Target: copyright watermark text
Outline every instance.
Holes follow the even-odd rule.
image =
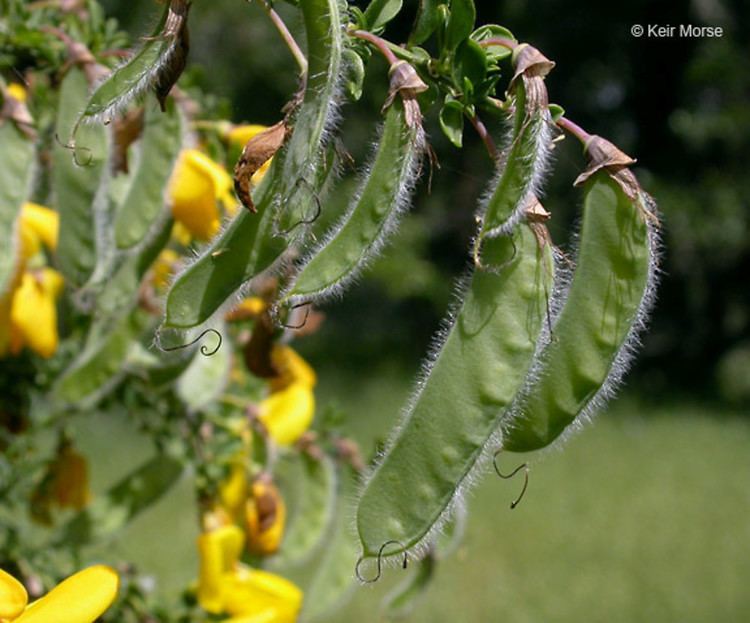
[[[650,24],[645,25],[637,24],[633,24],[630,29],[631,35],[638,38],[642,37],[658,39],[681,38],[721,38],[724,34],[723,28],[719,26],[699,26],[691,24],[670,25]]]

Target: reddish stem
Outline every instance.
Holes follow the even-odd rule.
[[[514,40],[502,37],[495,37],[489,38],[480,42],[481,47],[487,47],[495,45],[505,47],[510,50],[514,50],[519,44]]]
[[[489,155],[493,161],[497,161],[499,153],[496,146],[485,125],[477,115],[468,116],[477,133],[484,143]]]
[[[351,31],[352,36],[365,40],[375,45],[388,62],[392,65],[399,61],[398,59],[388,46],[387,42],[381,38],[369,32],[360,30]]]
[[[558,126],[578,139],[584,146],[589,141],[592,135],[587,132],[574,122],[564,117],[560,117],[557,121]]]

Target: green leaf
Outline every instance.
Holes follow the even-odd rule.
[[[101,119],[109,116],[128,102],[144,93],[152,84],[166,58],[170,54],[175,43],[175,37],[166,37],[162,34],[169,11],[170,3],[166,2],[158,25],[142,46],[127,62],[116,69],[95,90],[76,122],[76,127],[95,118]]]
[[[0,296],[10,288],[19,252],[18,244],[21,237],[16,235],[16,223],[29,191],[33,172],[35,151],[33,143],[9,120],[4,120],[0,126],[0,246]]]
[[[363,90],[363,84],[365,76],[365,65],[360,55],[352,49],[347,49],[343,51],[344,65],[344,87],[349,98],[355,102],[361,98]]]
[[[438,8],[441,0],[420,0],[418,12],[409,40],[409,46],[418,45],[427,40],[437,29],[441,25],[442,19],[442,15]]]
[[[381,29],[398,14],[402,6],[402,0],[372,0],[365,11],[364,15],[369,31],[375,31]]]
[[[104,172],[109,148],[109,130],[100,124],[87,124],[79,129],[74,149],[64,146],[70,143],[75,122],[88,97],[88,83],[83,70],[73,67],[63,81],[60,92],[60,100],[55,131],[58,139],[53,146],[52,183],[57,200],[56,206],[60,216],[60,225],[57,255],[57,265],[71,287],[77,289],[84,285],[93,272],[96,262],[96,228],[93,206],[97,193],[110,176]]]
[[[170,177],[180,151],[182,140],[182,122],[180,114],[173,100],[167,100],[167,111],[163,113],[154,105],[148,107],[145,115],[143,135],[140,140],[140,150],[138,158],[138,168],[134,175],[127,194],[116,212],[114,224],[114,238],[119,249],[132,248],[143,242],[158,220],[165,215],[165,195]]]
[[[458,148],[462,148],[462,141],[464,122],[463,104],[447,96],[440,112],[439,118],[440,126],[444,134],[453,145]]]
[[[456,85],[465,90],[465,83],[467,80],[473,93],[475,85],[480,85],[485,79],[487,72],[487,60],[485,52],[479,44],[469,39],[465,39],[459,46],[456,51],[453,62],[453,77]]]
[[[565,115],[565,111],[563,107],[557,104],[551,103],[548,106],[552,122],[556,124],[558,120]]]
[[[448,51],[453,51],[469,36],[473,29],[476,16],[476,11],[473,0],[451,0],[450,7],[450,14],[448,20],[446,31],[445,46]]]
[[[482,25],[474,31],[469,37],[474,41],[481,42],[491,38],[504,38],[515,42],[515,38],[509,30],[501,26],[494,24]],[[498,45],[490,45],[488,46],[482,46],[486,52],[487,58],[490,63],[496,64],[508,57],[512,54],[511,50],[504,46]]]
[[[80,546],[113,537],[140,513],[158,501],[178,480],[183,470],[181,464],[168,456],[160,455],[148,461],[115,485],[104,495],[98,497],[85,509],[79,513],[61,528],[60,534],[55,542],[67,545]]]

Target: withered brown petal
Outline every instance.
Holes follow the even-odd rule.
[[[174,46],[165,64],[160,69],[154,83],[154,89],[162,111],[166,110],[165,105],[167,97],[186,67],[190,44],[187,18],[191,3],[187,0],[172,0],[170,4],[169,13],[166,20],[162,36],[166,38],[175,38]]]
[[[234,170],[234,183],[236,192],[243,205],[252,212],[257,212],[251,197],[251,178],[280,148],[284,143],[290,131],[286,121],[282,120],[251,138],[245,146]]]
[[[515,68],[514,80],[520,75],[544,77],[554,68],[555,62],[550,60],[534,47],[528,44],[521,44],[516,49],[513,55],[513,60]]]

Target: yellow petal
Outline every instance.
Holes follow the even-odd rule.
[[[83,570],[64,580],[45,596],[31,604],[14,623],[93,623],[115,600],[119,587],[119,577],[112,568],[102,565],[96,565]]]
[[[172,212],[175,219],[180,223],[196,238],[206,240],[215,235],[219,228],[219,214],[217,204],[220,195],[226,194],[226,184],[232,185],[231,179],[219,165],[197,150],[183,150],[170,182],[170,195],[172,203]],[[220,180],[221,174],[216,171],[221,170],[226,179]]]
[[[227,574],[223,580],[225,611],[231,615],[263,615],[270,610],[274,611],[277,617],[275,621],[279,623],[294,623],[302,603],[303,593],[296,585],[279,575],[269,572],[239,566],[235,573]]]
[[[315,407],[314,395],[310,387],[301,383],[295,383],[280,391],[273,393],[261,402],[259,406],[259,418],[266,428],[274,441],[280,445],[290,445],[296,442],[308,429],[313,419]]]
[[[248,548],[251,553],[266,556],[273,554],[278,550],[283,537],[286,519],[286,507],[283,499],[278,489],[269,478],[261,476],[254,481],[251,488],[252,497],[247,500],[245,512],[245,522],[248,540]]]
[[[230,469],[229,477],[220,484],[219,489],[219,497],[222,505],[235,520],[238,520],[242,515],[249,490],[249,486],[246,469],[244,463],[244,455],[240,454],[232,463]]]
[[[222,620],[221,623],[279,623],[279,613],[274,609],[270,608],[265,611],[247,615],[241,615]]]
[[[11,575],[0,569],[0,619],[8,619],[12,620],[20,614],[26,606],[28,599],[27,593],[23,585]]]
[[[8,85],[7,90],[8,95],[21,102],[27,102],[27,92],[24,86],[18,83],[12,83]]]
[[[271,358],[274,369],[279,372],[279,376],[271,380],[271,391],[279,391],[291,385],[297,383],[312,388],[316,385],[317,377],[312,367],[295,351],[289,346],[276,344],[273,348]]]
[[[158,289],[162,290],[166,289],[169,284],[171,277],[177,266],[179,259],[179,255],[173,249],[163,249],[152,266],[152,283]]]
[[[22,230],[30,230],[52,251],[56,250],[59,230],[59,216],[57,212],[48,208],[32,202],[26,202],[23,206],[21,214],[21,226]]]
[[[23,342],[42,357],[49,358],[56,352],[58,343],[57,320],[57,314],[55,296],[61,286],[61,279],[57,273],[51,269],[46,269],[37,275],[28,271],[24,274],[20,285],[14,294],[11,307],[11,323],[18,333]]]
[[[244,147],[249,140],[258,134],[268,129],[267,126],[256,124],[243,124],[233,126],[225,135],[229,141],[240,147]]]
[[[199,535],[197,541],[200,563],[198,590],[197,595],[200,606],[208,612],[217,614],[225,611],[222,586],[224,577],[228,573],[233,572],[241,554],[244,544],[244,535],[241,529],[233,525],[226,525]]]

